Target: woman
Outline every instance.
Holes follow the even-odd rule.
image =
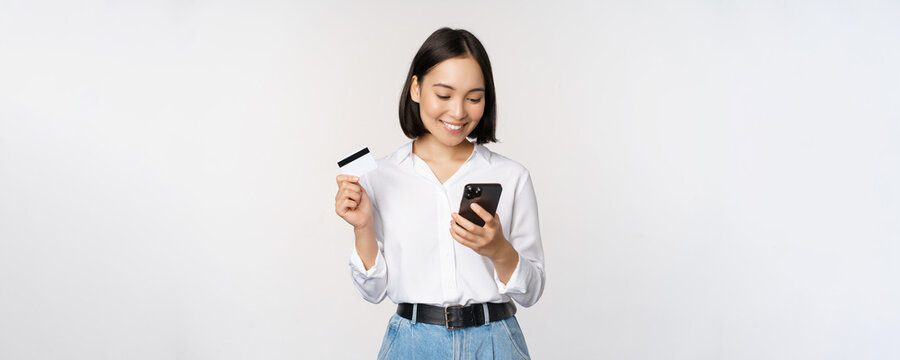
[[[378,304],[386,295],[398,305],[397,313],[391,316],[378,359],[529,359],[528,349],[516,318],[513,300],[526,307],[535,304],[542,294],[545,280],[544,263],[536,200],[529,171],[520,164],[487,149],[483,144],[495,141],[496,110],[493,78],[489,58],[481,43],[469,31],[441,28],[429,36],[413,59],[400,100],[400,124],[406,136],[413,139],[388,156],[377,160],[378,168],[360,177],[339,174],[336,213],[353,226],[356,238],[350,261],[351,278],[365,300]],[[456,213],[465,185],[470,183],[500,183],[503,191],[494,216],[474,203],[471,208],[486,222],[480,227]]]

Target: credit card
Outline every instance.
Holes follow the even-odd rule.
[[[350,155],[339,161],[338,164],[343,174],[348,174],[356,176],[360,176],[378,167],[375,160],[366,146]]]

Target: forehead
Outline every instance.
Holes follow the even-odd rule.
[[[484,77],[480,66],[471,56],[451,58],[443,61],[434,66],[424,77],[423,82],[429,84],[443,83],[458,89],[468,90],[474,88],[484,88]]]

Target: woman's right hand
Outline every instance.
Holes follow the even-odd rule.
[[[358,182],[359,178],[351,175],[342,174],[337,176],[336,180],[338,185],[338,190],[336,196],[335,205],[336,213],[356,229],[361,229],[372,225],[372,205],[364,189]]]

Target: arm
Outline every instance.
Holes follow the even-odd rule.
[[[355,286],[365,300],[375,304],[379,303],[384,299],[386,292],[387,269],[383,255],[383,244],[381,240],[383,224],[373,195],[371,196],[372,204],[372,221],[368,225],[358,228],[354,227],[355,245],[350,258],[351,277]],[[367,177],[362,176],[359,183],[366,193],[374,195]]]
[[[536,303],[542,294],[546,279],[544,257],[540,232],[537,203],[530,175],[527,171],[525,176],[516,189],[515,200],[513,204],[509,242],[513,250],[507,250],[507,255],[501,256],[499,260],[493,260],[495,267],[495,281],[501,294],[506,294],[523,306],[528,307]]]
[[[519,261],[519,257],[518,253],[512,245],[507,242],[502,251],[499,252],[497,256],[490,258],[495,269],[497,279],[503,284],[506,285],[511,277],[517,266]]]
[[[367,270],[371,269],[376,261],[379,250],[375,237],[373,226],[369,225],[362,228],[354,228],[355,239],[355,248],[364,266],[364,270]]]

